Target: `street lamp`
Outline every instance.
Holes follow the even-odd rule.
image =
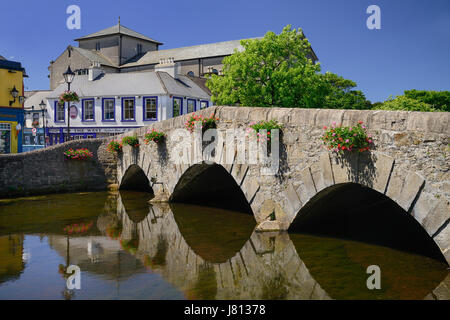
[[[68,85],[68,91],[70,91],[70,85],[72,82],[75,76],[75,74],[71,69],[69,65],[67,69],[63,74],[65,81]],[[67,125],[67,137],[66,141],[69,141],[70,139],[70,101],[68,102],[67,115],[68,122]]]
[[[12,105],[15,101],[19,94],[18,90],[15,87],[15,85],[12,90],[10,92],[11,96],[15,99],[11,101],[9,101],[9,106],[13,106]]]
[[[46,126],[45,122],[46,104],[42,99],[41,102],[39,105],[42,111],[43,128],[44,138],[44,147],[46,147]]]

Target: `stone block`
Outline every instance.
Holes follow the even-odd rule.
[[[314,182],[311,175],[310,169],[309,167],[304,169],[300,172],[301,185],[296,190],[300,200],[304,204],[317,193],[314,184]]]
[[[424,178],[416,173],[412,172],[408,172],[400,194],[397,198],[397,202],[404,210],[408,212],[410,210],[411,206],[417,195],[423,186],[425,182]]]
[[[288,216],[289,216],[289,220],[292,220],[296,215],[302,206],[302,203],[297,193],[292,184],[292,183],[288,182],[287,185],[286,189],[284,192],[283,198],[285,199],[286,206],[285,210]]]
[[[448,200],[440,199],[435,207],[431,210],[427,214],[422,223],[422,225],[431,237],[450,219],[450,206]]]
[[[315,126],[318,127],[331,126],[334,121],[336,126],[340,126],[342,123],[345,110],[331,109],[320,109],[317,113],[315,120]]]
[[[358,174],[358,182],[379,192],[384,194],[394,165],[394,158],[388,156],[380,153],[363,153],[359,155]]]

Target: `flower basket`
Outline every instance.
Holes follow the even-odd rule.
[[[78,102],[79,100],[79,98],[76,92],[70,91],[65,91],[60,95],[59,99],[59,103],[60,105],[64,105],[65,102]]]
[[[111,153],[117,153],[121,152],[123,147],[122,143],[116,140],[113,140],[108,143],[107,150]]]
[[[139,146],[139,139],[135,136],[127,136],[122,139],[122,145],[129,145],[134,148],[140,147]]]
[[[148,144],[152,141],[156,143],[162,142],[165,138],[165,133],[157,131],[154,129],[150,130],[152,131],[147,131],[147,132],[144,137],[146,138],[144,140],[146,144]]]
[[[271,148],[271,131],[272,129],[276,130],[280,130],[280,137],[281,135],[281,130],[283,127],[282,125],[278,123],[274,120],[269,121],[253,122],[249,124],[249,128],[247,128],[247,136],[256,136],[258,142],[263,141],[267,141],[267,149],[270,154]],[[260,132],[262,130],[266,130],[266,133]]]
[[[209,129],[214,128],[216,128],[216,123],[219,119],[214,117],[214,115],[212,115],[208,118],[201,115],[197,115],[194,113],[189,117],[188,121],[185,122],[185,128],[192,133],[194,131],[196,122],[201,122],[202,133]]]
[[[322,139],[327,149],[341,154],[345,152],[364,152],[370,150],[373,146],[373,141],[371,135],[366,133],[366,127],[364,126],[362,121],[359,121],[357,125],[351,126],[336,126],[334,121],[330,128],[324,127],[325,132]]]
[[[93,153],[87,149],[86,148],[78,149],[75,150],[71,148],[64,152],[66,159],[79,160],[88,160],[92,158],[93,157]]]

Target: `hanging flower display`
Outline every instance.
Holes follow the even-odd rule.
[[[62,105],[66,102],[78,102],[79,100],[79,98],[76,92],[70,91],[67,90],[62,93],[59,98],[59,104]]]

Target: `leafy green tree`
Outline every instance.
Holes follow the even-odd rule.
[[[421,101],[414,99],[408,97],[404,95],[401,95],[394,98],[392,96],[387,100],[381,104],[374,107],[374,109],[387,110],[410,111],[438,111],[430,105]]]
[[[311,47],[309,41],[305,38],[301,29],[294,29],[289,25],[283,29],[281,34],[277,35],[272,32],[267,32],[263,39],[240,40],[245,50],[241,52],[237,52],[223,59],[223,76],[213,75],[208,79],[207,84],[212,93],[212,99],[216,104],[229,105],[240,105],[266,107],[298,107],[309,108],[323,106],[324,98],[330,91],[330,86],[320,74],[320,64],[314,62],[311,58]]]
[[[404,91],[404,95],[409,98],[428,104],[435,109],[442,111],[450,111],[450,91],[437,91],[417,90],[413,89]]]
[[[355,82],[351,80],[346,79],[330,72],[326,72],[323,76],[326,82],[330,87],[330,92],[326,95],[323,107],[331,109],[371,109],[371,103],[366,98],[362,91],[356,90],[352,90],[357,86]]]

